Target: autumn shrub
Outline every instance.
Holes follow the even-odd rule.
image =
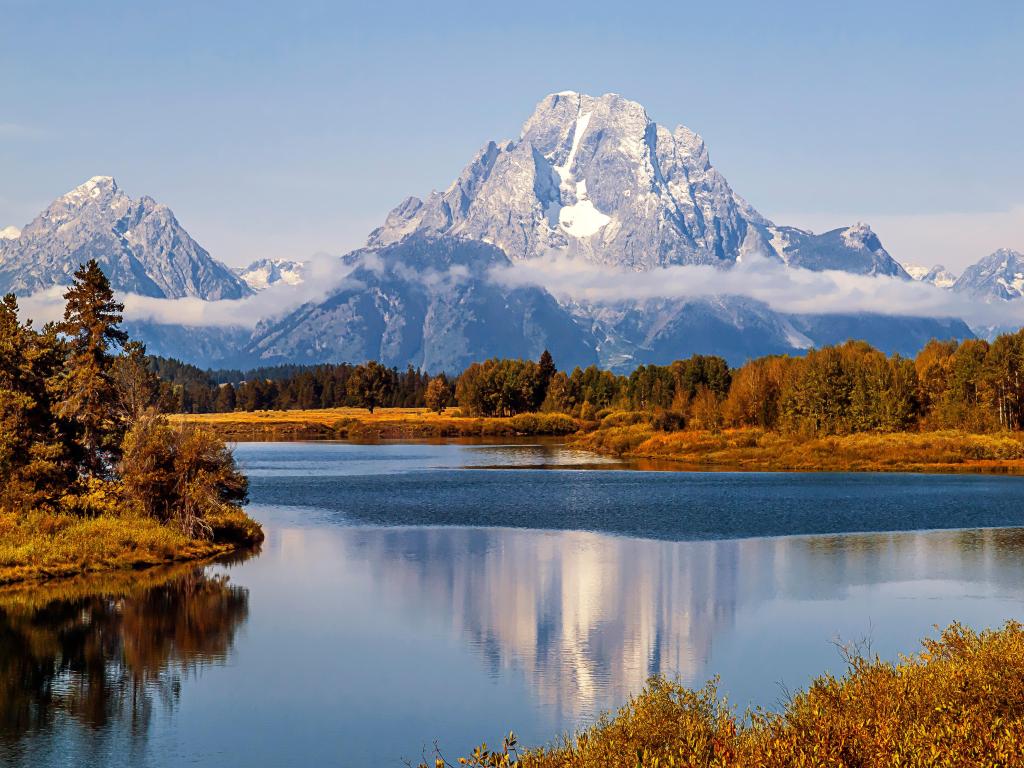
[[[681,411],[669,409],[658,409],[654,413],[650,420],[651,425],[656,431],[671,432],[681,430],[686,427],[687,419],[686,414]]]
[[[165,418],[154,413],[140,417],[126,436],[119,470],[126,499],[144,514],[162,522],[171,523],[188,537],[213,538],[214,532],[211,519],[231,517],[247,499],[248,481],[236,468],[232,454],[222,439],[206,428],[185,424],[173,425]]]
[[[651,424],[652,416],[649,412],[639,411],[614,411],[605,415],[600,422],[599,429],[608,429],[616,427],[626,427],[638,424]]]
[[[1002,629],[976,632],[955,623],[934,639],[925,640],[921,651],[893,662],[849,651],[847,672],[839,678],[826,674],[814,680],[806,690],[794,694],[780,712],[751,711],[739,716],[717,693],[714,681],[697,691],[659,677],[650,680],[644,690],[614,714],[602,716],[597,723],[551,746],[522,751],[512,733],[495,752],[483,745],[459,763],[466,765],[512,768],[604,768],[608,766],[684,766],[692,768],[867,768],[875,766],[1002,767],[1024,766],[1024,626],[1010,621]],[[449,765],[440,755],[436,765]]]
[[[562,413],[531,413],[513,416],[509,420],[509,426],[517,433],[529,435],[567,435],[578,431],[579,425],[577,421],[570,416]]]
[[[620,456],[631,452],[655,434],[653,429],[648,423],[639,423],[626,426],[619,426],[596,430],[585,435],[573,443],[574,447]]]

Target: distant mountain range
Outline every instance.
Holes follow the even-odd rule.
[[[653,122],[640,105],[613,94],[597,97],[565,92],[543,98],[517,139],[487,143],[446,191],[404,200],[368,238],[367,246],[340,258],[334,288],[311,276],[309,263],[265,259],[231,270],[194,242],[167,207],[147,197],[132,200],[108,177],[95,177],[58,199],[23,229],[0,229],[0,290],[24,295],[67,282],[79,263],[96,257],[118,291],[159,299],[241,300],[239,313],[261,306],[253,297],[273,287],[276,310],[232,328],[193,328],[133,320],[132,330],[146,338],[152,351],[209,366],[376,359],[395,365],[454,371],[473,360],[493,356],[536,356],[549,347],[562,367],[598,363],[621,370],[646,362],[662,363],[697,352],[718,352],[734,363],[762,353],[791,353],[852,337],[863,338],[885,350],[912,353],[931,337],[968,337],[972,331],[960,320],[878,314],[783,314],[760,301],[728,294],[681,298],[592,299],[544,284],[509,284],[495,278],[496,271],[568,257],[595,270],[613,268],[639,275],[674,266],[705,265],[727,272],[745,261],[761,259],[780,268],[923,281],[985,300],[1016,300],[1024,290],[1024,256],[999,250],[956,278],[941,267],[906,269],[887,252],[871,228],[862,223],[820,234],[773,223],[738,196],[711,163],[703,139],[682,125],[672,131]]]
[[[940,264],[930,268],[914,265],[907,265],[907,271],[914,279],[967,295],[985,301],[1011,301],[1024,297],[1024,254],[1011,249],[999,249],[970,266],[958,277]]]

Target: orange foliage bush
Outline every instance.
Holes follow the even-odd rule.
[[[485,744],[458,762],[463,765],[499,768],[603,768],[610,766],[717,768],[866,768],[876,766],[933,766],[937,768],[1009,767],[1024,765],[1024,626],[1011,621],[1002,630],[977,633],[954,623],[937,639],[924,641],[922,651],[893,663],[852,654],[848,671],[841,679],[827,675],[817,678],[806,691],[796,694],[779,714],[757,710],[739,718],[717,694],[714,682],[697,691],[657,678],[613,716],[603,716],[595,725],[554,746],[521,752],[512,733],[498,751],[488,751]],[[435,764],[440,768],[449,765],[440,755]]]

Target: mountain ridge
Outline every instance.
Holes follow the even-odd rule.
[[[13,237],[0,239],[0,293],[11,291],[23,296],[56,285],[69,284],[76,267],[90,259],[96,259],[116,290],[154,298],[173,298],[194,297],[210,300],[242,298],[252,293],[248,286],[198,244],[181,225],[168,207],[147,196],[134,199],[125,194],[111,176],[95,176],[58,198]]]

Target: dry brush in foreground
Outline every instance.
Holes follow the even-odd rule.
[[[652,679],[644,690],[613,715],[605,715],[596,724],[548,748],[520,751],[512,733],[495,752],[483,745],[458,762],[463,765],[502,768],[604,768],[610,766],[662,768],[862,768],[884,766],[959,768],[982,766],[1005,768],[1024,765],[1024,626],[1011,621],[1002,628],[978,633],[954,623],[937,638],[924,641],[921,651],[894,663],[850,653],[848,671],[840,679],[827,674],[814,680],[807,690],[794,694],[781,713],[758,710],[740,717],[718,696],[714,682],[697,691],[660,678]],[[450,765],[441,755],[437,757],[436,768]]]

